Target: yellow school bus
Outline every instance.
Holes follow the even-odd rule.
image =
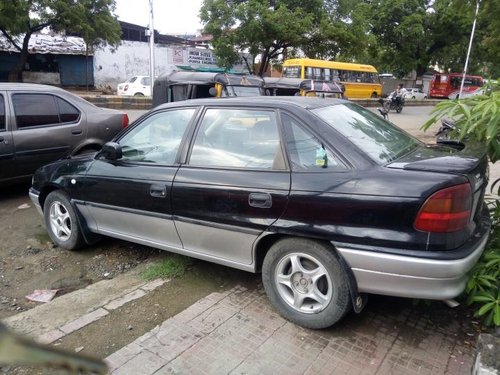
[[[339,81],[345,85],[345,96],[350,99],[353,98],[376,98],[382,96],[382,86],[380,83],[377,70],[372,65],[359,64],[304,58],[298,58],[294,59],[284,60],[283,67],[282,77],[321,80],[334,82]]]

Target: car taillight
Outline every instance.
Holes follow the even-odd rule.
[[[426,201],[420,210],[414,224],[415,229],[430,232],[453,232],[463,229],[467,224],[471,214],[472,200],[471,187],[469,183],[462,184],[440,190],[430,196]]]
[[[122,119],[122,128],[126,128],[129,124],[129,119],[127,114],[123,114]]]

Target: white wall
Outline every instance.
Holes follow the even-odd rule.
[[[97,50],[94,54],[94,79],[96,87],[103,87],[110,86],[114,91],[118,83],[122,82],[135,75],[149,75],[149,44],[144,42],[127,41],[123,41],[119,47],[113,50],[109,47]],[[158,76],[171,71],[177,69],[176,65],[186,65],[194,67],[218,67],[215,63],[215,58],[210,50],[190,47],[171,45],[171,46],[155,44],[155,75]],[[234,66],[234,70],[241,71],[247,70],[243,65]]]

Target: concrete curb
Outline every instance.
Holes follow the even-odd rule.
[[[51,343],[107,315],[112,311],[131,301],[138,299],[169,281],[160,279],[149,282],[142,280],[139,276],[139,271],[133,271],[129,273],[120,275],[113,279],[100,281],[87,287],[62,296],[52,301],[3,320],[4,324],[18,334],[29,336],[35,340],[44,343]]]
[[[478,341],[476,359],[472,373],[474,375],[496,375],[500,374],[500,336],[497,336],[489,334],[480,334]]]
[[[152,108],[152,99],[148,97],[127,97],[112,95],[99,95],[75,93],[84,99],[100,107],[118,109],[148,110]],[[433,106],[443,100],[437,99],[426,99],[424,100],[408,100],[405,102],[405,106]],[[378,99],[352,99],[351,101],[364,107],[380,107],[381,105],[378,101]]]

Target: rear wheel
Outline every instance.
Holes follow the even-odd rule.
[[[346,273],[333,249],[319,242],[297,238],[289,238],[278,241],[271,247],[264,260],[262,271],[263,284],[270,300],[281,315],[292,322],[307,328],[319,329],[329,327],[341,319],[350,310],[349,286]]]
[[[396,111],[397,113],[401,113],[403,108],[403,105],[402,104],[398,104],[396,107]]]
[[[371,98],[375,98],[374,99],[378,98],[378,96],[376,92],[375,92],[371,94]]]
[[[59,247],[70,250],[74,250],[83,246],[85,242],[77,220],[76,213],[68,198],[67,194],[61,191],[52,191],[47,197],[44,204],[44,217],[47,230],[49,235],[54,243]]]

